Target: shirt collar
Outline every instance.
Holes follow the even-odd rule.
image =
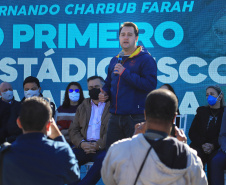
[[[45,138],[46,140],[47,136],[43,133],[39,132],[34,132],[30,133],[22,134],[16,138],[18,139],[16,140],[29,140],[40,139]]]
[[[157,140],[162,139],[168,136],[168,134],[164,132],[150,129],[148,129],[145,133],[145,135],[144,133],[145,138],[152,140]]]
[[[130,55],[129,54],[129,58],[133,58],[133,57],[138,55],[142,50],[142,47],[141,46],[137,46],[136,50]],[[119,58],[119,54],[115,57]],[[125,54],[125,56],[126,56],[126,55]]]
[[[99,106],[105,104],[105,102],[99,102],[98,105],[95,104],[91,98],[91,104],[92,106],[96,105],[94,106]]]

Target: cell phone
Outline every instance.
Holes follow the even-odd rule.
[[[175,132],[175,125],[176,124],[172,123],[172,127],[171,134],[170,135],[174,137],[176,137]]]

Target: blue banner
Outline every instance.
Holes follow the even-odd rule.
[[[63,1],[46,1],[42,0],[18,1],[7,0],[0,3],[0,80],[9,82],[13,85],[15,98],[20,101],[24,96],[23,89],[23,80],[30,75],[37,77],[40,81],[44,96],[50,97],[57,107],[61,104],[67,84],[72,81],[76,81],[81,84],[87,97],[87,78],[94,75],[99,75],[105,78],[110,59],[121,51],[119,43],[119,28],[122,23],[128,21],[136,23],[140,30],[138,45],[142,45],[148,49],[151,54],[156,60],[158,68],[158,87],[165,83],[172,85],[179,99],[179,109],[182,114],[194,114],[198,106],[207,104],[205,94],[205,89],[208,85],[219,84],[226,94],[226,8],[225,0],[165,1],[160,0],[156,1],[105,1],[101,0],[91,1],[86,0],[80,1],[67,0]]]

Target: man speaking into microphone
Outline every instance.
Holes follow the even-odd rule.
[[[106,143],[106,147],[109,148],[111,144],[118,140],[132,136],[134,132],[134,128],[135,124],[144,121],[144,110],[145,100],[148,93],[156,88],[157,82],[157,66],[155,61],[147,50],[142,46],[137,46],[138,36],[139,31],[137,25],[132,22],[126,22],[119,28],[119,37],[120,43],[122,50],[117,56],[113,57],[109,64],[107,77],[105,80],[105,84],[101,90],[101,92],[99,95],[99,100],[103,102],[110,98],[111,105],[110,106],[110,110],[111,116],[108,123],[107,138]]]

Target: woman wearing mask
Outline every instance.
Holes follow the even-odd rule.
[[[203,167],[207,162],[207,175],[209,176],[209,163],[211,159],[219,148],[218,139],[219,134],[221,125],[222,117],[224,109],[224,96],[222,91],[219,86],[214,85],[216,86],[211,86],[207,87],[206,92],[206,96],[208,104],[207,106],[202,106],[197,108],[197,114],[196,114],[189,131],[189,136],[191,140],[191,142],[190,147],[194,148],[197,152],[203,163]],[[210,180],[208,177],[208,181],[210,182]]]
[[[83,91],[80,84],[77,82],[73,82],[69,83],[66,89],[63,104],[60,106],[59,106],[56,112],[55,116],[55,120],[58,126],[62,133],[65,137],[66,140],[70,143],[68,132],[69,127],[71,123],[72,121],[73,123],[74,118],[77,108],[82,102],[84,99]]]
[[[47,97],[43,97],[42,93],[41,92],[41,88],[40,83],[38,79],[38,78],[32,76],[28,76],[24,81],[23,84],[24,94],[24,98],[20,101],[22,102],[27,98],[34,97],[32,96],[37,96],[42,97],[48,101],[49,101],[51,100]],[[52,117],[54,117],[55,113],[55,104],[52,102],[50,102],[50,104],[52,111]]]

